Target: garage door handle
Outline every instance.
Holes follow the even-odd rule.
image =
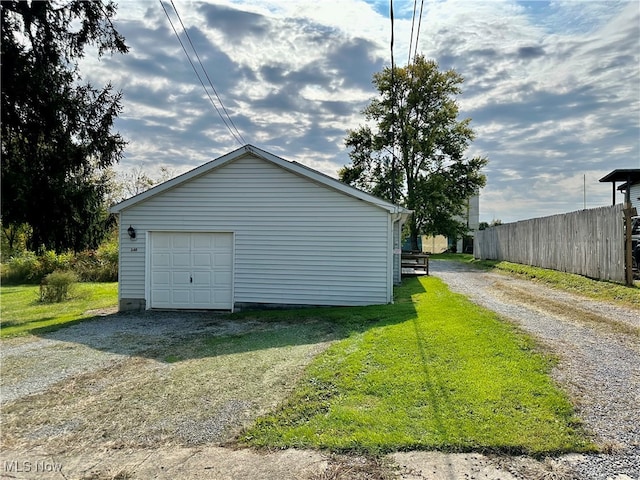
[[[190,275],[190,283],[193,283],[193,279]]]

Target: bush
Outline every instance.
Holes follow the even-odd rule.
[[[35,253],[30,251],[24,251],[18,255],[10,258],[7,264],[3,264],[2,275],[2,279],[3,283],[38,283],[42,277],[38,277],[41,270],[41,264]]]
[[[43,281],[40,287],[40,300],[44,303],[54,303],[61,302],[69,298],[78,280],[77,276],[74,272],[68,271],[54,271],[44,277]]]
[[[53,251],[46,251],[39,256],[30,251],[24,251],[10,258],[7,263],[2,265],[1,279],[4,284],[37,284],[43,281],[45,276],[55,271],[74,271],[80,281],[89,282],[113,282],[118,280],[118,245],[117,236],[114,237],[100,245],[96,251],[86,251],[75,254],[70,252],[57,254]]]
[[[90,282],[110,282],[117,281],[118,277],[118,246],[117,242],[108,242],[103,244],[95,251],[86,251],[76,254],[73,264],[73,269],[79,276],[81,281]]]
[[[3,265],[2,276],[3,283],[29,283],[36,284],[41,282],[45,276],[57,270],[70,270],[72,267],[73,253],[68,253],[56,254],[55,251],[49,250],[38,256],[33,251],[24,251],[17,255],[10,258],[6,265]]]
[[[52,250],[47,250],[41,254],[39,258],[41,265],[42,277],[56,271],[64,271],[72,269],[72,261],[75,255],[71,252],[69,252],[58,254]]]

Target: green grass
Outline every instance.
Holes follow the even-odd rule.
[[[88,311],[109,308],[117,306],[117,283],[78,283],[72,297],[66,301],[58,303],[40,303],[39,298],[39,286],[28,285],[4,286],[0,287],[0,336],[5,337],[54,330],[94,316]]]
[[[451,293],[441,281],[431,276],[408,280],[397,290],[396,305],[346,310],[342,318],[351,317],[351,334],[331,347],[312,363],[291,398],[275,412],[260,418],[242,437],[242,442],[259,447],[312,447],[341,452],[351,451],[371,454],[414,449],[516,453],[539,455],[572,451],[589,451],[595,448],[582,433],[566,395],[555,386],[548,375],[553,360],[535,351],[531,340],[492,313],[473,304],[463,296]],[[327,309],[326,315],[334,315],[337,309]]]
[[[442,260],[452,260],[457,261],[463,263],[470,263],[474,261],[474,257],[470,254],[454,253],[443,253],[439,254],[431,254],[429,258],[437,260],[439,259]]]

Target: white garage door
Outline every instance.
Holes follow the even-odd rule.
[[[204,233],[152,232],[151,237],[151,275],[150,302],[151,308],[194,309],[232,309],[232,279],[233,233]]]

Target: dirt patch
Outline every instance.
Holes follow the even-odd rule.
[[[172,446],[222,445],[234,438],[242,428],[283,401],[293,388],[307,364],[331,343],[333,325],[314,322],[295,324],[257,324],[250,323],[230,330],[237,333],[220,335],[217,329],[186,337],[154,337],[151,327],[147,336],[134,332],[114,332],[116,340],[102,341],[103,348],[110,349],[117,340],[118,349],[130,349],[135,342],[143,348],[135,355],[124,355],[114,352],[107,354],[115,357],[105,366],[98,362],[88,371],[67,376],[32,395],[25,395],[5,405],[2,411],[3,430],[0,434],[3,447],[26,451],[38,447],[56,455],[105,449],[154,448]],[[39,360],[24,362],[24,354],[4,355],[3,366],[9,382],[37,378],[50,367],[63,370],[73,363],[91,363],[92,354],[102,359],[105,352],[65,342],[52,342],[37,349]]]
[[[264,453],[246,449],[233,450],[221,447],[209,446],[200,448],[176,448],[121,450],[70,455],[51,455],[36,451],[27,452],[3,451],[3,470],[0,478],[43,479],[113,480],[156,479],[160,480],[191,479],[269,479],[292,480],[310,479],[326,470],[329,463],[328,458],[319,453],[311,451],[286,450]]]
[[[509,302],[520,302],[543,313],[556,315],[577,322],[588,323],[596,328],[600,328],[615,333],[620,333],[634,337],[640,337],[640,327],[621,319],[616,319],[610,312],[603,311],[595,312],[581,307],[579,303],[569,296],[565,295],[560,299],[541,294],[541,289],[532,289],[530,285],[526,287],[503,282],[495,282],[492,287],[504,296],[509,297]],[[636,313],[640,316],[640,311]]]
[[[472,479],[495,480],[575,480],[564,459],[547,459],[540,461],[526,457],[495,457],[470,453],[404,452],[381,457],[367,457],[356,455],[332,455],[316,451],[291,449],[268,451],[261,451],[213,446],[186,448],[126,449],[58,455],[44,453],[40,448],[28,451],[2,450],[2,478],[40,479],[117,480],[175,479],[242,480],[246,479],[311,480],[468,480]],[[580,462],[583,458],[578,455],[568,459],[573,462]],[[630,477],[620,475],[611,478],[617,480],[629,480]]]

